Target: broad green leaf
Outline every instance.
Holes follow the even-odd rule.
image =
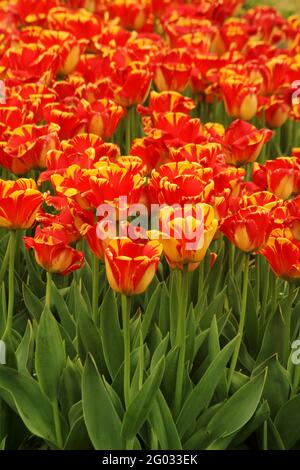
[[[77,365],[68,358],[66,365],[62,372],[59,384],[59,388],[58,395],[60,404],[61,402],[62,411],[67,419],[69,411],[75,403],[77,403],[81,398],[81,375]]]
[[[254,415],[249,421],[238,433],[234,438],[231,446],[236,447],[246,441],[246,439],[252,435],[268,418],[270,414],[270,410],[267,401],[263,401],[258,407]]]
[[[56,309],[62,325],[65,330],[67,331],[70,338],[74,339],[76,332],[76,326],[73,318],[70,312],[66,302],[63,297],[61,293],[57,288],[54,282],[52,282],[51,292],[52,302],[53,307]]]
[[[44,308],[44,304],[30,289],[24,282],[23,284],[23,296],[25,304],[30,314],[33,319],[39,320]]]
[[[200,321],[200,325],[202,329],[204,329],[209,328],[214,315],[217,317],[223,312],[223,307],[225,299],[227,288],[228,287],[224,287],[222,291],[218,293],[208,307],[204,310]]]
[[[91,316],[86,313],[87,308],[78,311],[78,319],[77,326],[78,332],[77,337],[79,354],[83,363],[84,363],[88,354],[91,354],[95,361],[97,366],[101,373],[107,374],[107,368],[104,359],[102,348],[101,338],[100,333],[92,319]]]
[[[281,365],[276,354],[265,361],[258,367],[253,371],[253,376],[259,375],[263,369],[267,368],[268,372],[265,384],[263,393],[263,397],[267,400],[270,408],[272,420],[279,410],[288,400],[290,391],[291,385],[289,381],[289,377],[287,372]]]
[[[52,401],[57,399],[58,385],[63,369],[66,363],[65,348],[62,340],[57,322],[49,309],[46,306],[41,317],[37,332],[35,362],[35,367],[39,383],[43,391],[49,398]]]
[[[30,321],[28,321],[26,329],[22,339],[16,351],[16,355],[18,368],[19,372],[30,374],[31,370],[34,348],[34,343],[33,330]]]
[[[144,314],[142,316],[142,331],[144,340],[145,340],[147,336],[154,316],[157,308],[160,297],[160,294],[162,290],[162,286],[158,285],[155,290],[151,297]]]
[[[169,332],[163,339],[157,347],[154,352],[152,358],[150,367],[150,371],[152,371],[161,359],[166,354],[169,343]]]
[[[149,416],[149,420],[152,428],[156,434],[159,442],[162,449],[175,450],[181,450],[181,444],[177,429],[175,424],[170,410],[163,395],[159,389],[157,395]]]
[[[68,435],[65,443],[64,450],[92,450],[92,444],[88,434],[83,416],[80,416],[74,423]]]
[[[111,399],[103,381],[92,358],[88,355],[84,368],[82,380],[82,401],[84,418],[88,433],[95,450],[119,450],[124,449],[124,442],[121,437],[121,421],[112,403]]]
[[[255,412],[259,403],[262,394],[266,376],[266,371],[250,381],[238,390],[235,394],[231,396],[217,412],[208,424],[207,429],[213,438],[216,439],[220,437],[224,438],[240,430],[251,418]]]
[[[207,408],[219,383],[222,378],[222,374],[233,352],[237,338],[234,338],[231,342],[226,345],[217,355],[204,374],[185,401],[177,421],[177,427],[181,437],[182,437],[189,427],[191,420],[196,420],[203,410]]]
[[[106,364],[112,379],[114,378],[122,363],[124,355],[123,336],[120,325],[118,313],[118,309],[115,295],[112,289],[108,289],[104,298],[103,304],[101,306],[100,318],[101,336],[104,356]]]
[[[136,435],[144,423],[151,409],[162,379],[165,367],[165,359],[162,358],[146,380],[141,389],[137,394],[132,402],[130,403],[128,408],[125,413],[122,426],[122,436],[126,439],[131,439]]]
[[[38,383],[30,377],[6,366],[0,366],[0,388],[11,395],[19,415],[28,429],[35,435],[43,438],[47,441],[55,443],[55,430],[52,411],[52,407],[48,399],[41,390]],[[4,393],[3,397],[6,401]]]
[[[300,395],[297,395],[285,403],[282,407],[278,412],[275,419],[274,423],[280,435],[286,449],[291,449],[300,439]]]

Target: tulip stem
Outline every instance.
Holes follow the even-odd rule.
[[[233,374],[235,370],[239,354],[244,329],[246,312],[247,302],[248,287],[249,271],[249,254],[245,252],[244,257],[244,265],[243,282],[242,299],[238,331],[237,333],[238,337],[233,354],[231,361],[228,377],[228,392],[231,385]]]
[[[132,137],[133,118],[134,108],[132,105],[131,107],[129,107],[127,112],[126,127],[125,141],[126,151],[126,155],[129,155],[130,153]]]
[[[10,238],[9,238],[5,254],[3,258],[2,264],[0,272],[0,284],[2,284],[4,277],[5,276],[9,260],[10,252]]]
[[[97,323],[98,311],[99,291],[99,263],[98,259],[94,254],[93,256],[93,278],[92,299],[92,305],[93,319],[95,324]]]
[[[13,320],[14,298],[15,294],[14,287],[14,266],[15,262],[16,244],[16,231],[12,230],[10,233],[9,250],[9,265],[8,286],[9,290],[8,305],[7,317],[6,328],[4,333],[3,338],[7,338],[11,333],[12,326]]]
[[[124,398],[126,409],[128,408],[130,401],[130,341],[130,325],[129,321],[130,319],[129,304],[129,300],[126,295],[122,294],[121,296],[122,314],[123,331],[124,343]]]
[[[45,302],[45,306],[51,309],[51,291],[52,275],[51,273],[47,271],[47,278],[46,289]]]
[[[177,374],[175,392],[175,400],[174,405],[175,417],[179,414],[181,406],[182,400],[183,390],[184,368],[185,363],[186,343],[186,318],[188,298],[189,276],[188,267],[188,263],[183,266],[181,281],[181,301],[179,304],[179,308],[177,328],[176,335],[176,344],[179,348],[179,357]]]

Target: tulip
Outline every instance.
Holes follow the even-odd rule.
[[[290,109],[290,105],[287,103],[286,99],[274,96],[272,96],[264,107],[265,119],[267,124],[272,128],[278,128],[282,127],[287,120],[289,116]]]
[[[6,167],[17,174],[21,174],[26,172],[33,168],[46,168],[46,156],[48,151],[52,149],[58,149],[60,145],[58,134],[60,127],[52,123],[48,126],[24,125],[13,130],[10,137],[7,142],[6,146],[3,147],[4,154],[0,154],[0,162]]]
[[[202,168],[198,163],[180,162],[172,162],[162,166],[157,170],[153,171],[149,184],[149,193],[153,203],[173,205],[171,204],[177,204],[181,205],[188,204],[195,204],[199,202],[208,202],[212,196],[214,185],[212,178],[213,174],[212,169],[208,168]]]
[[[76,250],[69,246],[60,239],[52,235],[54,234],[45,229],[38,229],[34,237],[24,237],[25,247],[28,249],[32,248],[34,250],[36,262],[44,269],[48,272],[53,273],[57,273],[65,276],[82,266],[84,261],[84,254],[81,252]]]
[[[271,231],[271,217],[269,212],[265,209],[253,206],[251,206],[240,210],[234,214],[226,217],[221,226],[221,230],[229,239],[233,243],[241,250],[247,253],[259,250],[266,242]]]
[[[267,161],[263,166],[255,162],[253,166],[252,180],[257,186],[259,188],[263,190],[267,189],[269,191],[275,194],[278,198],[287,199],[294,193],[298,193],[300,190],[299,184],[300,178],[300,167],[298,159],[295,157],[279,157],[275,159]]]
[[[0,179],[0,227],[12,230],[25,229],[31,228],[34,224],[39,213],[44,199],[43,195],[37,188],[35,181],[31,179],[22,179],[22,178],[15,181],[11,180],[7,181]]]
[[[179,93],[174,91],[164,91],[159,93],[152,91],[149,98],[149,106],[145,107],[141,105],[138,106],[138,111],[143,115],[147,115],[151,116],[153,124],[155,124],[159,116],[165,113],[170,112],[176,112],[188,114],[194,107],[195,109],[195,104],[193,100],[189,98],[183,96]]]
[[[164,52],[158,57],[157,64],[155,71],[154,81],[156,86],[160,92],[170,90],[179,92],[183,92],[187,85],[190,78],[191,70],[191,59],[185,48],[179,48]]]
[[[139,243],[127,238],[122,239],[115,239],[110,242],[105,251],[105,264],[108,281],[112,289],[124,295],[129,296],[142,293],[148,286],[151,282],[157,269],[162,250],[161,244],[157,241],[151,241],[144,243]]]
[[[203,259],[214,236],[218,226],[218,222],[215,216],[214,210],[209,204],[197,204],[184,209],[184,214],[177,215],[173,208],[171,209],[167,206],[160,211],[160,217],[161,229],[163,233],[160,240],[163,246],[163,250],[168,263],[173,269],[177,268],[182,270],[184,264],[188,264],[190,272],[197,268]]]
[[[226,130],[224,138],[226,151],[225,152],[226,162],[237,166],[246,164],[255,161],[259,155],[264,144],[265,144],[272,138],[272,131],[265,129],[258,130],[253,126],[250,123],[239,120],[235,120]]]
[[[300,243],[297,241],[287,237],[285,233],[275,233],[273,237],[273,231],[267,243],[260,251],[260,252],[268,261],[274,273],[278,276],[288,280],[300,279]]]
[[[257,88],[255,84],[245,77],[230,75],[223,80],[220,84],[221,92],[224,99],[224,102],[227,114],[232,117],[244,120],[250,120],[256,115],[258,107]]]

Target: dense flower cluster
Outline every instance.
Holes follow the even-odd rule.
[[[5,173],[19,178],[15,182],[1,180],[0,197],[1,226],[11,229],[27,229],[37,224],[35,235],[25,238],[26,247],[34,249],[37,263],[50,272],[65,274],[82,266],[84,255],[75,247],[84,237],[96,257],[105,261],[109,282],[114,289],[127,294],[138,293],[145,289],[154,276],[162,249],[171,268],[181,268],[187,263],[192,271],[200,264],[213,239],[223,235],[244,252],[262,253],[277,275],[287,278],[300,277],[300,205],[296,196],[300,193],[300,155],[296,137],[297,123],[300,119],[300,105],[295,93],[294,83],[300,77],[300,22],[298,17],[283,18],[274,8],[258,7],[234,16],[243,2],[239,0],[222,1],[198,0],[191,3],[182,1],[118,0],[22,1],[11,2],[3,0],[0,4],[0,77],[5,83],[5,96],[0,107],[0,161]],[[191,206],[190,225],[197,224],[192,212],[200,204],[204,213],[204,245],[189,254],[177,239],[160,242],[109,239],[104,242],[97,236],[97,208],[104,203],[119,209],[119,198],[127,195],[128,206],[135,203]],[[289,131],[285,150],[275,134],[284,124]],[[175,217],[170,223],[172,233],[185,222]],[[25,177],[35,177],[40,188],[40,192],[33,180]]]

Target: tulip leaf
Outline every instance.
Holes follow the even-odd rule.
[[[57,322],[49,309],[46,306],[41,317],[37,332],[35,362],[35,367],[38,379],[42,390],[49,398],[52,401],[57,399],[58,385],[63,369],[66,363],[65,349]]]
[[[88,434],[83,416],[80,416],[73,424],[70,431],[68,435],[64,446],[64,450],[92,450],[92,444]]]
[[[234,438],[231,446],[236,447],[246,441],[246,439],[254,433],[268,418],[270,414],[270,410],[267,401],[263,401],[258,407],[255,413],[248,423],[242,428]]]
[[[171,413],[169,408],[163,395],[160,389],[157,394],[149,416],[149,420],[152,428],[156,434],[159,442],[162,449],[175,450],[179,450],[182,448],[178,432]]]
[[[68,333],[71,339],[74,339],[76,334],[76,327],[74,319],[71,314],[67,305],[67,304],[59,290],[57,288],[54,282],[52,280],[51,289],[52,305],[54,306],[57,312],[63,327]]]
[[[122,436],[126,439],[131,439],[136,435],[144,423],[147,417],[150,412],[160,386],[165,368],[165,360],[163,356],[144,383],[142,387],[130,404],[124,416],[122,427]]]
[[[280,435],[286,449],[291,449],[300,439],[300,395],[297,395],[285,403],[278,412],[275,419],[274,423]]]
[[[282,367],[278,360],[277,355],[273,355],[257,367],[253,372],[253,376],[259,375],[263,369],[268,368],[268,372],[263,393],[263,398],[267,400],[270,408],[272,420],[276,414],[279,410],[288,400],[291,387],[288,374],[286,370]]]
[[[23,285],[23,296],[26,307],[32,318],[38,321],[40,321],[39,320],[44,308],[44,304],[31,290],[24,282]]]
[[[147,336],[157,308],[158,303],[162,289],[161,285],[158,285],[154,291],[147,305],[145,312],[142,317],[142,331],[144,340],[145,340]]]
[[[121,421],[113,405],[109,394],[92,358],[88,355],[84,368],[82,380],[82,401],[84,418],[88,433],[95,450],[119,450],[124,448],[124,443],[121,437]]]
[[[87,312],[87,308],[86,307],[82,309],[78,309],[77,324],[78,334],[77,332],[77,337],[79,354],[83,363],[85,362],[88,354],[91,354],[95,361],[97,366],[101,373],[108,374],[107,368],[105,363],[102,349],[102,345],[100,333],[96,326],[91,317]]]
[[[19,371],[25,374],[29,374],[31,372],[32,364],[31,364],[33,357],[34,347],[34,343],[33,330],[30,321],[28,321],[26,329],[22,339],[16,351],[16,356],[18,368]]]
[[[56,443],[55,430],[51,403],[41,390],[39,385],[35,380],[28,376],[6,366],[0,366],[0,392],[3,398],[6,402],[5,393],[8,393],[12,398],[15,406],[19,415],[30,432],[37,436],[41,437],[48,441]],[[2,395],[1,388],[6,392]]]
[[[209,328],[212,321],[214,314],[218,317],[221,312],[222,314],[227,288],[228,287],[224,287],[222,291],[217,294],[216,296],[213,300],[205,310],[204,309],[201,316],[200,323],[201,329],[204,329]]]
[[[108,289],[104,298],[101,308],[100,318],[101,336],[104,356],[107,367],[111,377],[113,380],[124,359],[123,336],[120,325],[118,313],[118,309],[115,295],[112,289]]]
[[[177,421],[177,427],[181,437],[188,430],[192,419],[197,419],[201,412],[207,408],[218,385],[222,379],[224,370],[233,352],[237,339],[235,337],[231,342],[226,345],[216,356],[205,372],[202,377],[186,399]]]
[[[220,437],[224,438],[240,430],[251,418],[254,414],[261,398],[266,377],[266,371],[251,380],[243,386],[227,400],[219,410],[215,414],[208,424],[207,429],[214,440]]]

